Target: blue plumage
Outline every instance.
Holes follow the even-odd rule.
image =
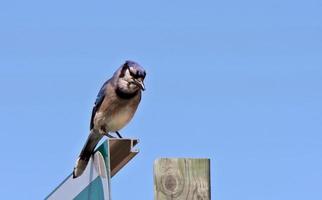
[[[93,107],[92,112],[90,123],[90,128],[91,130],[94,126],[93,120],[96,113],[103,101],[105,97],[106,84],[107,85],[109,81],[109,80],[105,82],[101,88],[98,94]]]

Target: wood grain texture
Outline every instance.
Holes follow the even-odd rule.
[[[154,194],[155,200],[210,200],[210,159],[189,159],[181,158],[183,159],[176,158],[172,159],[166,158],[162,158],[155,161],[154,166]]]

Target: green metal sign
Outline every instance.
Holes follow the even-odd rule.
[[[72,174],[71,174],[50,194],[44,199],[48,200],[67,200],[71,199],[78,200],[110,200],[110,174],[109,145],[107,141],[106,141],[99,146],[90,160],[84,172],[80,177],[73,179]]]

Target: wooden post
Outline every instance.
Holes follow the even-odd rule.
[[[162,158],[155,161],[154,166],[154,192],[155,200],[211,200],[210,189],[210,159],[177,159]]]

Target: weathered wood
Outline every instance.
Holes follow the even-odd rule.
[[[211,197],[210,192],[210,159],[177,159],[162,158],[155,161],[154,166],[154,194],[155,200],[210,200]]]

